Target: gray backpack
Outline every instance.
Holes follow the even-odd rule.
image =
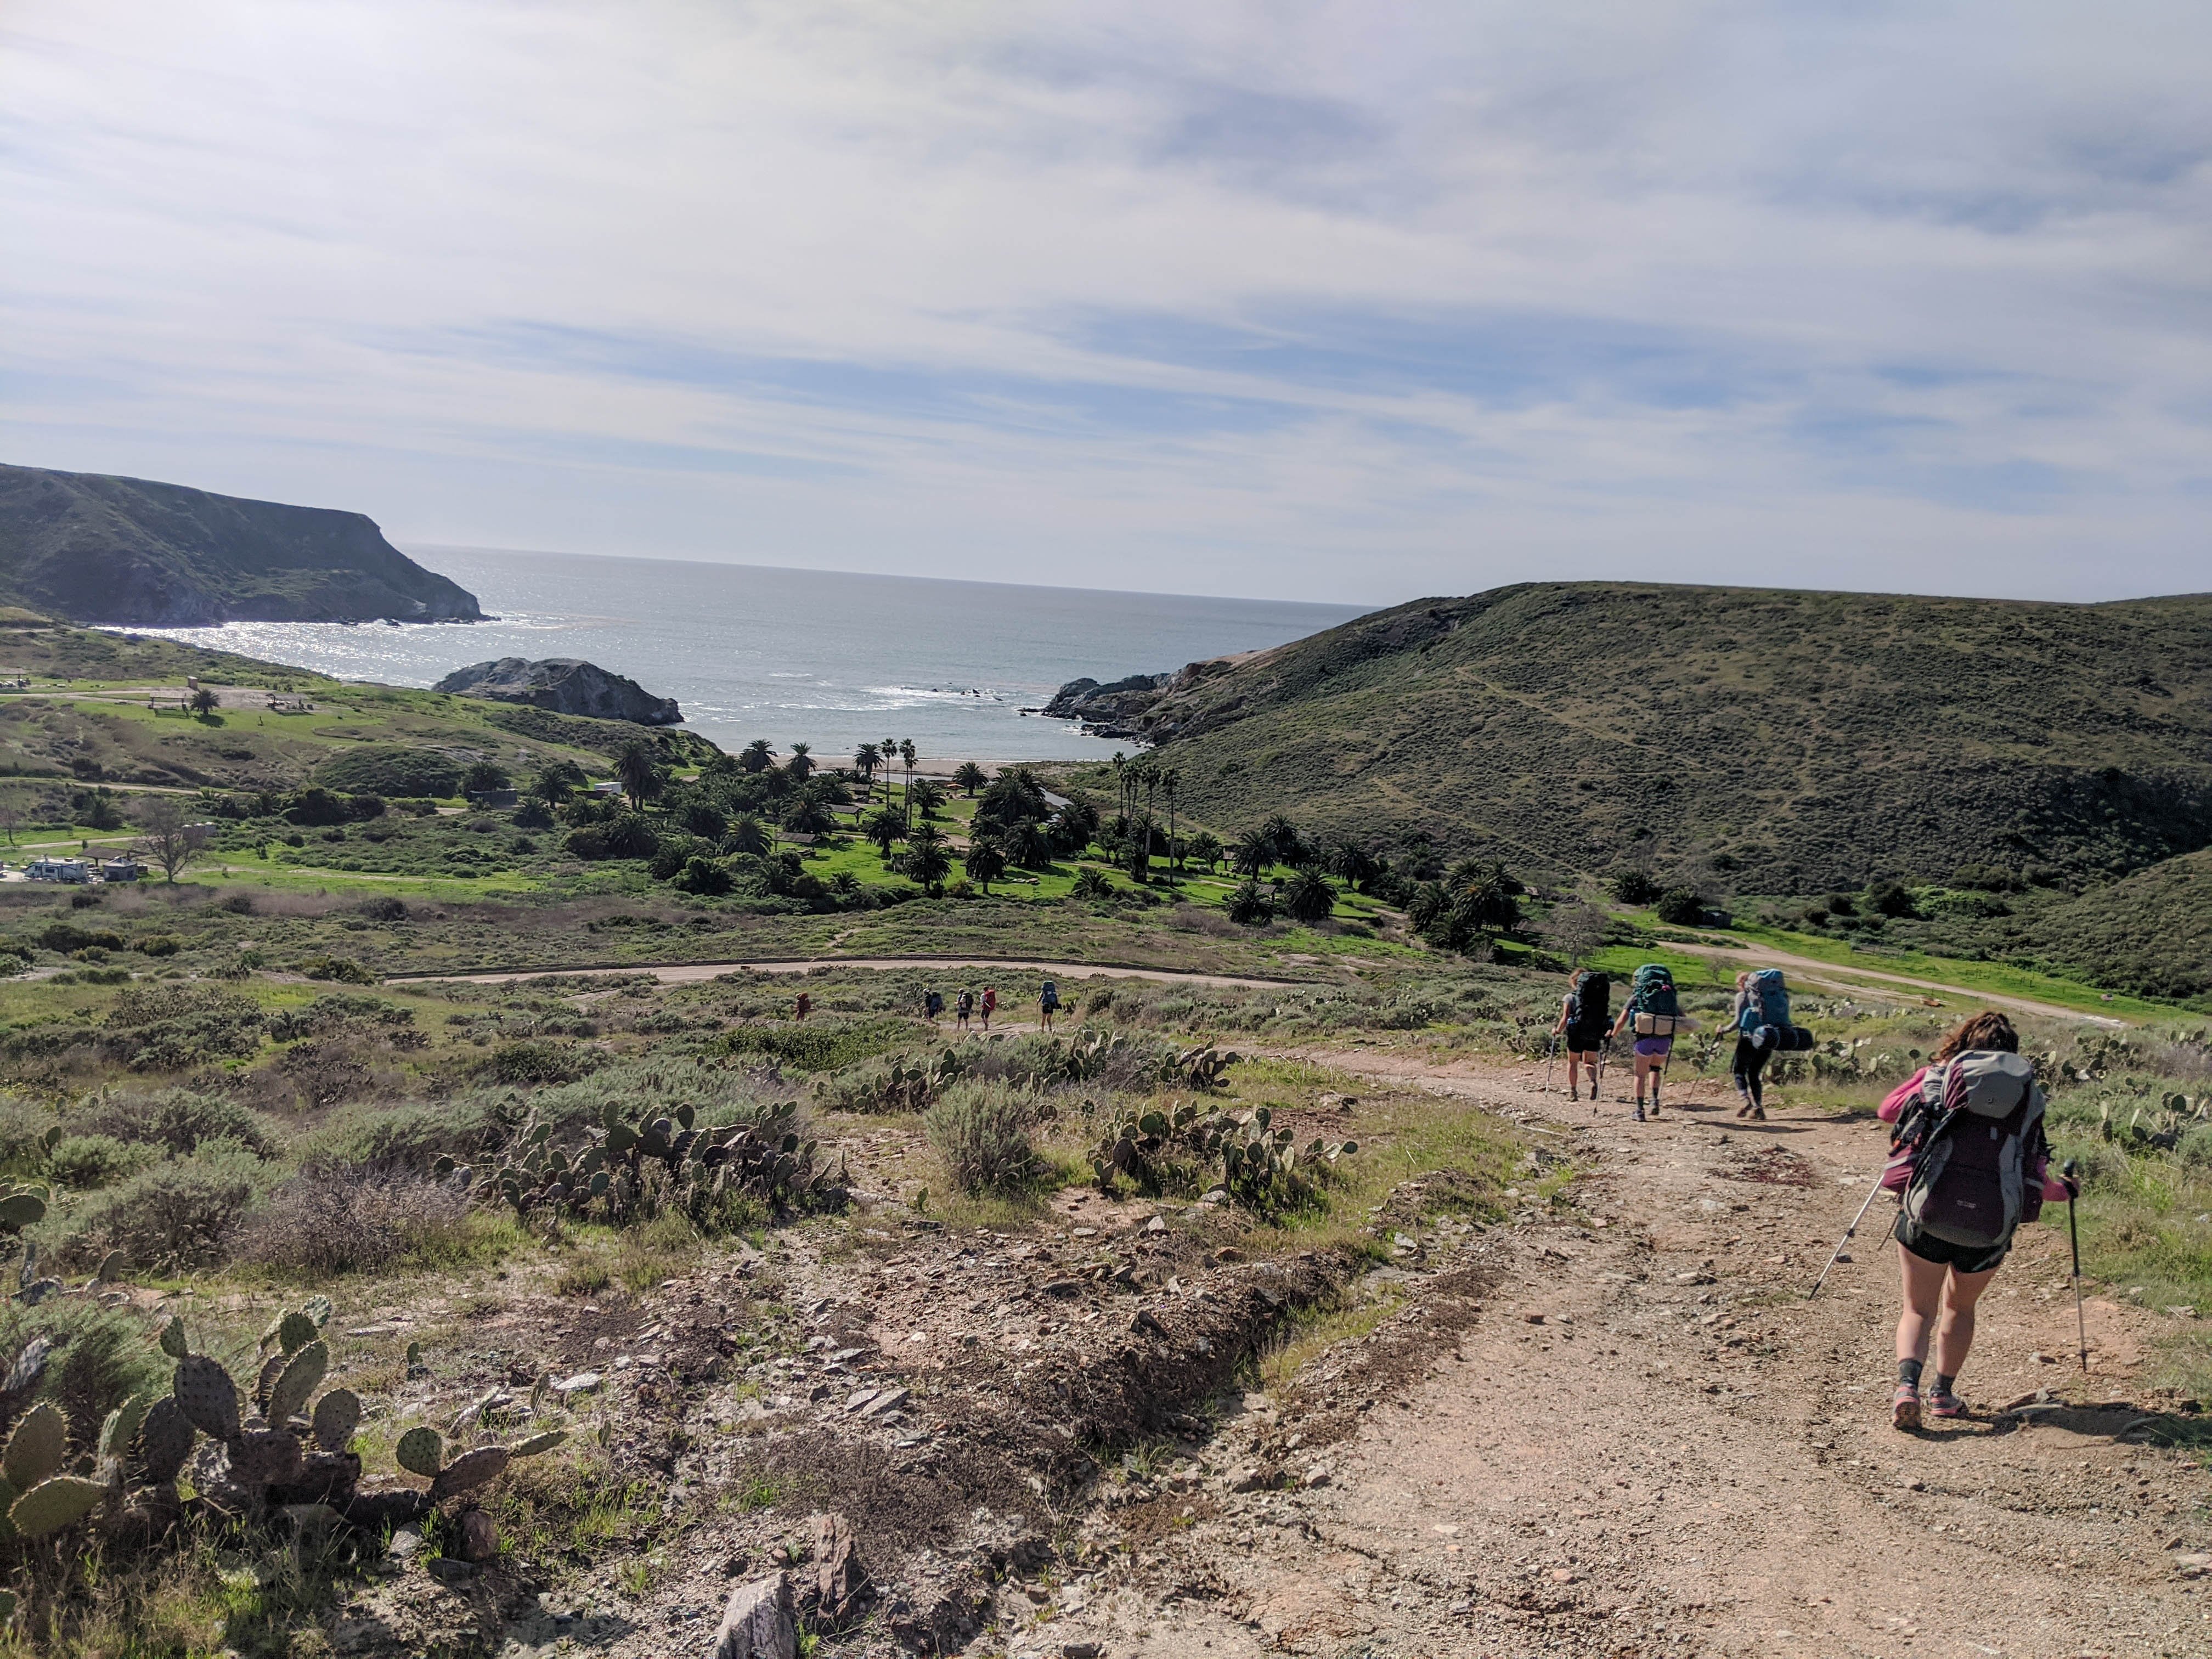
[[[2021,1221],[2034,1219],[2041,1210],[2041,1188],[2027,1173],[2043,1149],[2045,1102],[2029,1061],[2013,1053],[1972,1051],[1927,1069],[1917,1109],[1916,1144],[1901,1206],[1907,1220],[1934,1238],[1967,1248],[1989,1249],[2008,1243]]]

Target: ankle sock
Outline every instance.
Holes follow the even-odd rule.
[[[1953,1385],[1954,1376],[1947,1376],[1939,1372],[1936,1377],[1936,1394],[1948,1395],[1954,1393]]]
[[[1921,1380],[1924,1361],[1905,1358],[1897,1361],[1898,1381],[1900,1385],[1917,1389]]]

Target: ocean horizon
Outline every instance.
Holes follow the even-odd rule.
[[[799,740],[835,764],[863,741],[913,738],[926,761],[1102,758],[1131,745],[1085,736],[1074,723],[1028,714],[1070,679],[1173,671],[1193,660],[1276,646],[1363,615],[1375,607],[1223,597],[1196,597],[671,560],[420,544],[404,550],[475,593],[489,620],[446,624],[233,623],[214,627],[131,630],[236,652],[343,678],[421,689],[460,666],[506,656],[583,658],[679,702],[686,726],[728,749],[764,737],[782,751]]]

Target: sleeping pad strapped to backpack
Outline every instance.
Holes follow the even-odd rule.
[[[1908,1220],[1935,1238],[1968,1248],[1989,1249],[2008,1242],[2019,1224],[2038,1218],[2043,1188],[2029,1174],[2047,1152],[2044,1124],[2045,1102],[2028,1060],[2004,1052],[1966,1052],[1924,1071],[1919,1097],[1899,1121],[1887,1186],[1903,1176],[1902,1211]]]
[[[1790,997],[1781,969],[1771,969],[1753,973],[1748,983],[1744,1007],[1737,1017],[1737,1030],[1756,1048],[1767,1048],[1780,1052],[1805,1051],[1815,1046],[1812,1033],[1793,1024]]]

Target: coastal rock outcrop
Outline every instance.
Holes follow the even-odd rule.
[[[684,719],[676,700],[650,694],[633,680],[581,659],[560,658],[536,660],[508,657],[459,668],[441,679],[433,689],[441,692],[529,705],[558,714],[655,726],[678,725]]]
[[[1158,740],[1157,707],[1170,696],[1229,671],[1232,665],[1258,653],[1195,661],[1172,673],[1135,674],[1105,684],[1086,677],[1065,683],[1039,712],[1048,717],[1079,720],[1089,735],[1150,742]]]
[[[0,599],[77,623],[153,627],[208,626],[230,621],[339,622],[465,622],[483,619],[476,598],[453,581],[416,563],[387,542],[375,524],[362,514],[237,498],[178,485],[117,477],[0,465]]]

